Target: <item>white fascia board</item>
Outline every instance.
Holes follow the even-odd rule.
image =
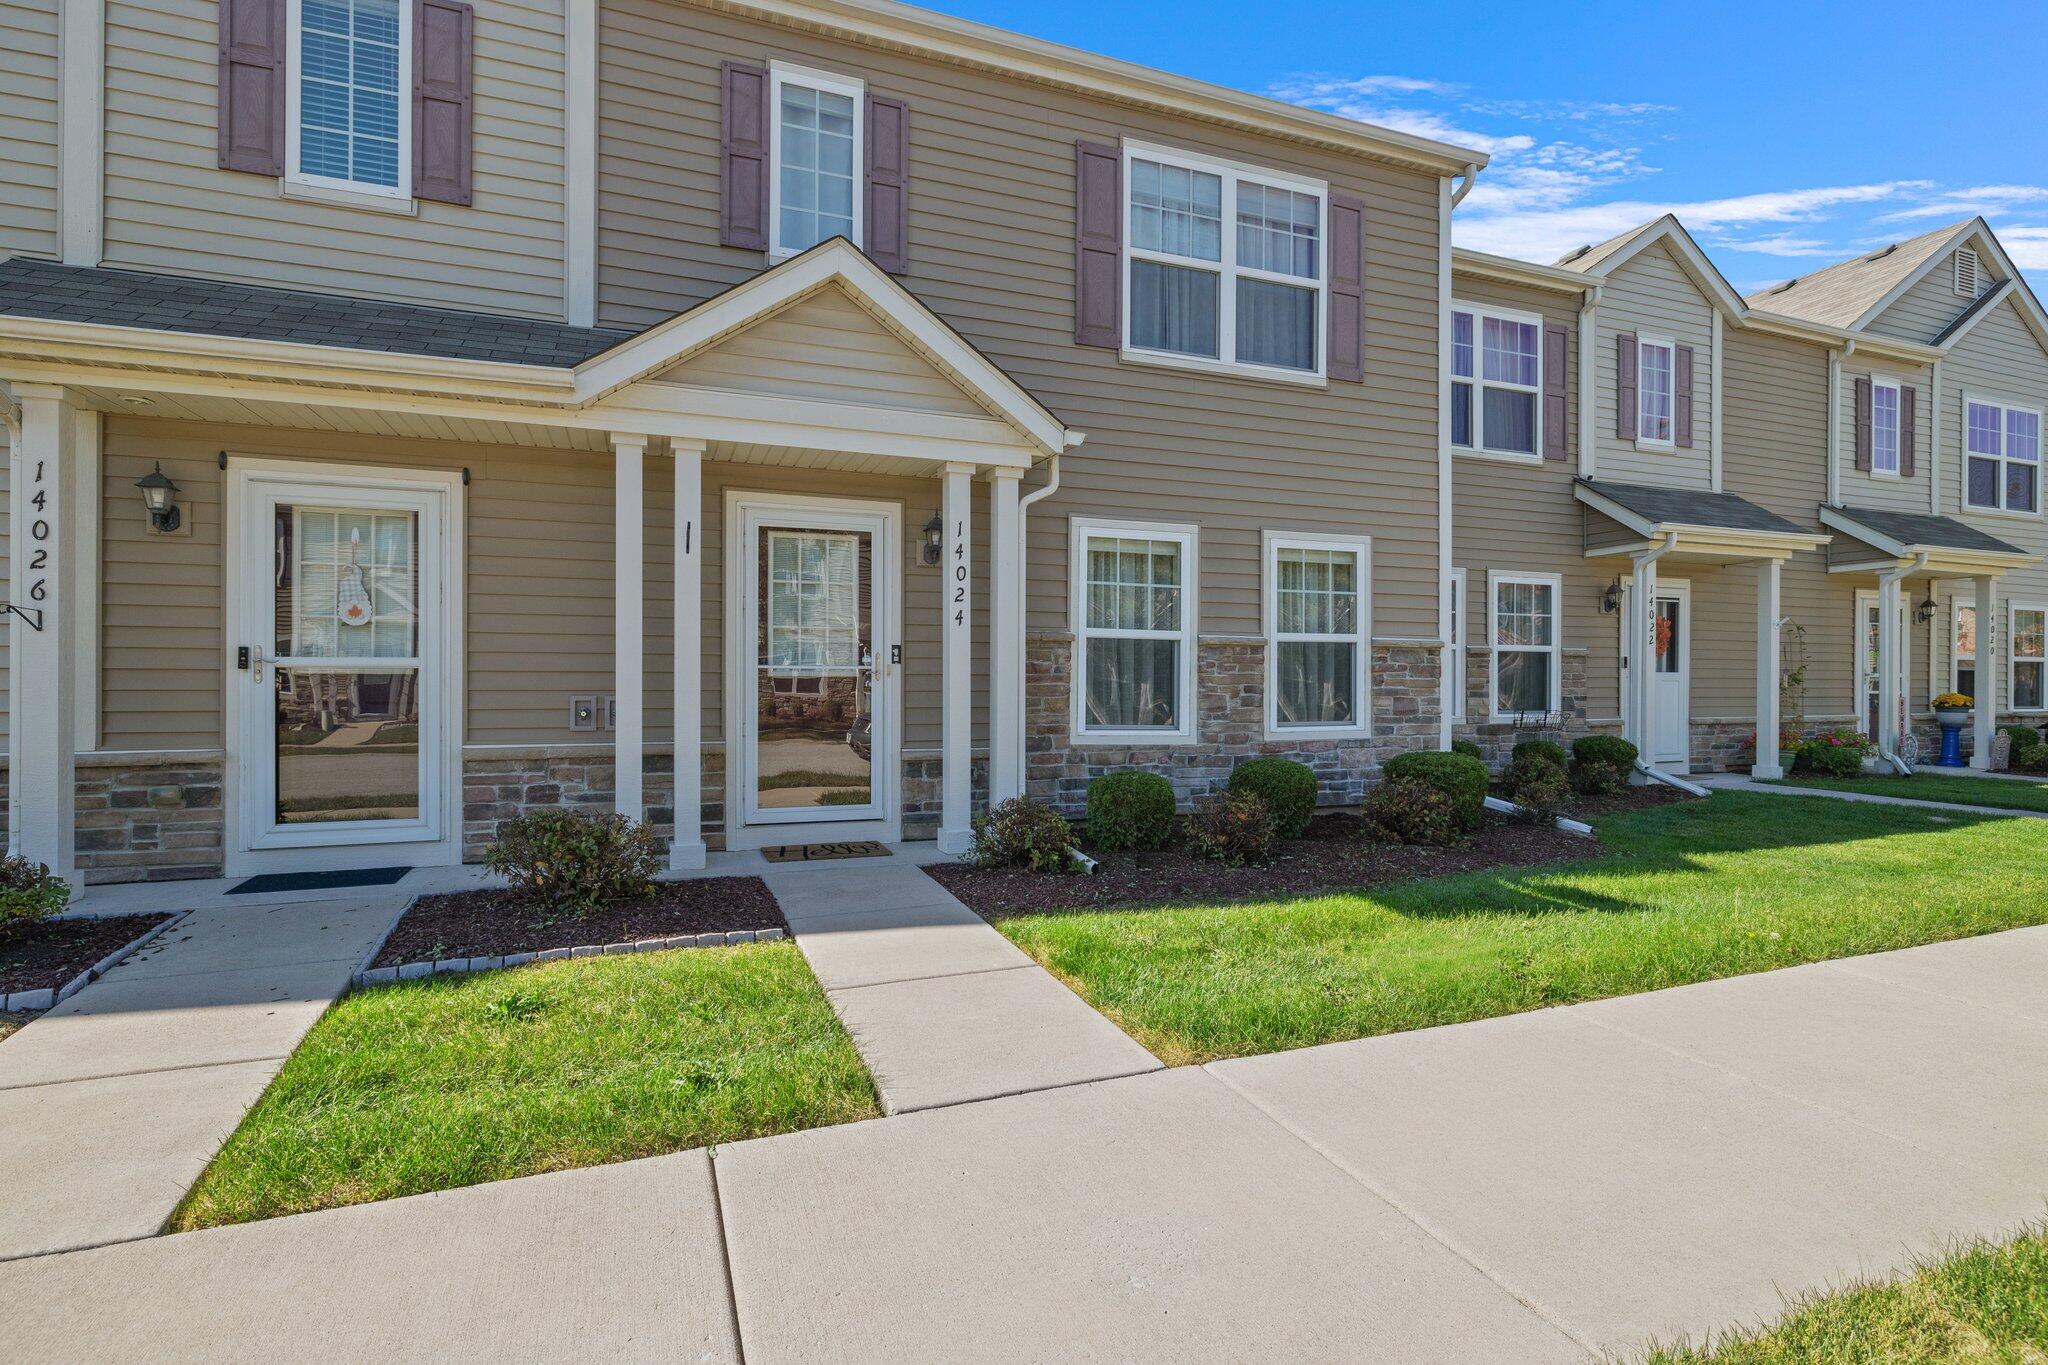
[[[1598,282],[1586,272],[1576,272],[1560,267],[1529,262],[1464,248],[1453,248],[1454,273],[1461,276],[1526,286],[1561,293],[1583,296],[1589,288],[1598,288]]]
[[[1670,242],[1677,252],[1681,265],[1707,299],[1729,319],[1739,321],[1747,314],[1747,305],[1674,216],[1668,215],[1612,254],[1583,271],[1581,277],[1607,279],[1633,258],[1659,242]]]

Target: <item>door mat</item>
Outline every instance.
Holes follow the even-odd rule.
[[[274,893],[391,885],[405,877],[412,869],[407,867],[384,867],[333,871],[265,874],[249,877],[228,889],[227,895]]]
[[[762,850],[764,858],[771,863],[802,862],[889,856],[887,848],[879,841],[849,841],[843,842],[800,845],[770,846]]]

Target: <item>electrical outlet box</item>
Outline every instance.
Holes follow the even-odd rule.
[[[572,731],[596,731],[599,727],[599,713],[598,700],[595,696],[572,696],[569,700],[569,717],[568,728]]]

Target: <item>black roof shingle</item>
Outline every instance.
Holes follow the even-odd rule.
[[[1996,554],[2024,555],[2026,551],[1949,517],[1841,506],[1833,509],[1842,516],[1903,545]]]
[[[1733,494],[1579,478],[1578,485],[1609,500],[1650,521],[1661,524],[1676,524],[1773,535],[1808,535],[1813,533],[1793,522]]]

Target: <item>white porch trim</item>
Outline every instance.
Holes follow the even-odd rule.
[[[702,610],[703,442],[672,441],[674,472],[674,617],[672,647],[674,754],[674,832],[670,854],[670,868],[679,871],[703,869],[708,854],[702,833]]]
[[[968,464],[949,464],[943,476],[942,657],[942,747],[941,816],[937,839],[940,852],[960,856],[971,849],[972,737],[972,490],[975,467]]]
[[[75,863],[76,679],[72,577],[81,573],[75,527],[77,419],[70,397],[59,387],[16,384],[12,395],[21,408],[19,439],[11,445],[10,511],[9,652],[9,853],[43,864],[78,888],[80,881]]]
[[[648,437],[615,432],[610,439],[614,456],[615,508],[614,680],[615,810],[637,824],[644,819],[644,460]]]

